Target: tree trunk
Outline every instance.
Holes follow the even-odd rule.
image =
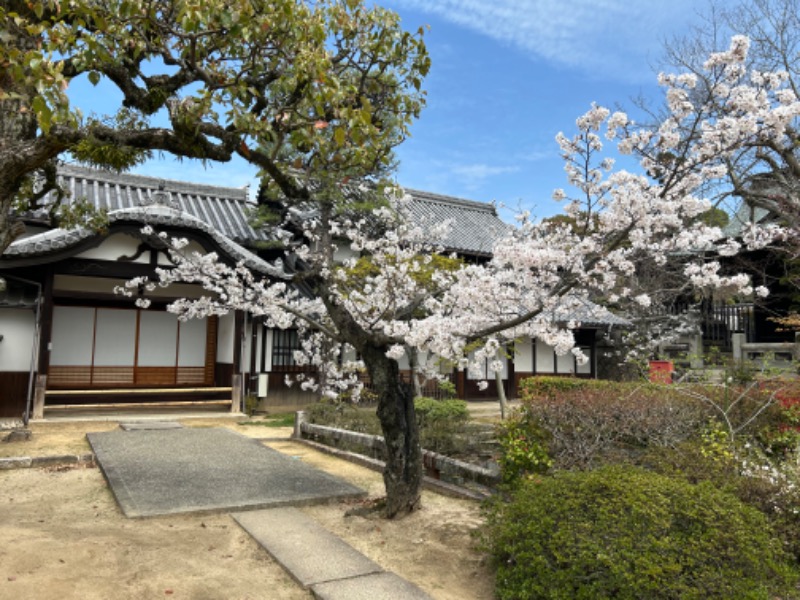
[[[32,99],[38,94],[34,83],[14,75],[5,66],[0,71],[0,89],[4,92],[0,101],[0,255],[21,233],[21,224],[15,216],[15,204],[16,196],[25,177],[31,171],[25,164],[20,162],[19,142],[34,142],[37,137],[37,122],[35,113],[30,108]],[[31,35],[12,18],[6,17],[2,22],[5,38],[3,43],[23,53],[30,50],[34,50],[41,41],[39,37]],[[13,3],[9,7],[7,1],[4,5],[5,10],[26,9]]]
[[[417,371],[418,362],[417,357],[417,350],[410,347],[406,347],[406,352],[409,359],[409,363],[413,388],[414,398],[423,397],[422,389],[422,385],[420,381],[421,376]]]
[[[422,460],[417,423],[414,408],[412,385],[401,381],[398,362],[386,356],[387,347],[371,346],[362,350],[362,357],[367,367],[374,390],[378,396],[378,415],[387,449],[386,464],[383,474],[386,493],[386,518],[401,517],[419,508],[422,478]]]

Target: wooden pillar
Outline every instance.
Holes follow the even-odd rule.
[[[232,377],[232,392],[231,412],[235,413],[244,412],[244,401],[243,378],[240,373],[235,372]]]
[[[53,308],[53,286],[54,276],[53,269],[48,267],[45,273],[42,288],[42,300],[40,319],[38,370],[39,375],[48,375],[49,368],[52,334]]]
[[[236,311],[234,317],[234,337],[233,360],[233,373],[242,373],[242,354],[244,339],[244,313],[241,311]]]
[[[36,378],[36,383],[34,389],[34,395],[31,419],[43,419],[44,417],[45,397],[47,377],[46,375],[41,375]]]
[[[515,358],[516,356],[514,343],[511,343],[508,347],[507,369],[508,373],[507,397],[510,400],[517,398],[517,389],[515,371]]]
[[[247,388],[250,394],[257,395],[258,391],[258,387],[257,383],[258,379],[257,360],[258,345],[259,329],[262,329],[261,325],[262,321],[259,319],[251,318],[250,353],[250,360],[248,378],[249,383]]]
[[[243,351],[245,324],[245,314],[241,311],[236,311],[234,317],[233,355],[232,394],[232,404],[231,408],[232,412],[242,412],[244,407],[244,398],[247,394],[246,385],[246,381],[242,374],[243,368]]]
[[[48,266],[44,273],[41,291],[39,322],[38,354],[34,381],[33,394],[30,418],[35,419],[43,419],[46,398],[47,382],[49,370],[52,337],[54,272],[52,266]]]
[[[466,399],[466,369],[461,369],[456,371],[455,381],[456,387],[456,392],[457,398],[462,399]]]

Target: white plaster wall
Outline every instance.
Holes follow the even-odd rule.
[[[566,354],[557,356],[557,372],[560,374],[570,374],[574,373],[575,361],[574,356],[570,351]]]
[[[252,346],[251,341],[253,322],[252,317],[248,314],[245,315],[244,336],[244,342],[242,350],[242,358],[241,371],[250,373],[251,355]]]
[[[179,322],[179,330],[178,367],[201,367],[205,366],[207,327],[208,323],[207,319],[190,319],[186,321]]]
[[[334,262],[340,263],[347,259],[352,258],[357,258],[359,255],[359,253],[351,249],[349,243],[338,243],[334,252]]]
[[[51,340],[50,364],[54,366],[90,366],[92,362],[92,356],[94,341],[95,317],[95,309],[90,307],[55,306],[53,310],[53,316]]]
[[[533,353],[533,347],[532,340],[528,337],[524,337],[516,343],[514,347],[515,351],[514,359],[515,371],[520,372],[533,372],[534,368]]]
[[[489,379],[494,380],[496,376],[494,373],[489,371],[488,366],[488,361],[483,361],[477,368],[473,365],[468,368],[467,373],[467,378],[471,380],[485,380]],[[504,380],[508,378],[508,360],[504,355],[501,359],[503,366],[501,373],[501,376]],[[472,360],[474,354],[470,354],[470,360]]]
[[[33,310],[27,309],[0,309],[0,335],[4,336],[0,344],[0,371],[9,372],[29,371],[31,364],[31,355],[34,339],[35,316]]]
[[[536,373],[555,373],[555,368],[554,352],[553,348],[542,341],[537,339],[535,344],[536,346]]]
[[[234,355],[234,347],[235,319],[233,311],[219,317],[217,337],[217,362],[232,364]]]
[[[178,337],[178,322],[176,316],[168,312],[142,310],[139,315],[139,335],[137,365],[145,367],[152,367],[175,366],[176,360]],[[181,335],[181,344],[185,341]]]
[[[265,348],[266,346],[266,355],[264,363],[265,367],[265,372],[272,372],[272,357],[273,335],[273,329],[266,329],[265,334],[267,337]]]
[[[259,320],[258,322],[254,322],[254,327],[256,327],[255,356],[256,373],[264,372],[261,370],[262,358],[262,346],[264,334],[264,328]]]
[[[135,366],[136,341],[137,311],[125,309],[113,309],[97,308],[94,337],[94,366]],[[172,338],[173,359],[170,364],[174,364],[174,354],[175,342]]]
[[[129,234],[121,233],[117,233],[109,236],[98,247],[92,248],[79,254],[78,257],[82,258],[102,260],[115,261],[121,256],[134,256],[142,242],[141,240]],[[149,252],[146,252],[132,261],[138,263],[145,263],[149,262]]]
[[[398,361],[398,363],[399,369],[404,370],[409,370],[410,368],[410,363],[409,358],[407,354],[404,354]]]
[[[197,252],[202,255],[204,255],[208,252],[195,240],[190,240],[188,244],[181,250],[188,255],[192,254],[193,252]],[[157,261],[159,266],[171,266],[172,264],[167,255],[160,251],[157,256]]]
[[[592,370],[592,366],[593,356],[590,348],[586,347],[588,348],[583,348],[585,354],[589,359],[583,364],[577,364],[576,371],[579,374],[591,374]]]
[[[439,359],[434,355],[424,351],[418,352],[418,364],[423,367],[427,367],[438,370],[438,373],[445,375],[452,373],[454,369],[452,363]]]

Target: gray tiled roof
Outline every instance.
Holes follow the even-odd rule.
[[[82,200],[87,201],[100,210],[115,211],[122,209],[130,209],[155,203],[167,204],[206,223],[225,237],[240,243],[251,243],[257,241],[266,241],[270,238],[264,232],[257,232],[248,224],[248,212],[256,206],[247,200],[247,188],[236,188],[195,184],[126,173],[120,173],[68,164],[59,167],[59,179],[63,188],[69,192],[67,203]]]
[[[254,230],[248,223],[248,213],[255,205],[247,200],[247,189],[204,185],[101,170],[73,165],[64,165],[58,170],[61,183],[70,193],[69,201],[86,200],[98,208],[107,210],[109,223],[128,221],[150,225],[188,228],[205,232],[232,258],[259,272],[279,277],[285,276],[282,269],[261,259],[240,244],[250,245],[270,239],[267,234]],[[409,205],[412,219],[423,228],[438,226],[445,221],[451,224],[446,238],[429,240],[451,251],[479,256],[490,256],[495,241],[509,231],[511,226],[499,219],[494,205],[416,190],[405,189],[413,200]],[[54,229],[15,241],[3,255],[8,258],[40,256],[71,248],[94,235],[94,231],[83,227],[70,230]],[[552,317],[561,322],[576,321],[585,326],[629,325],[628,321],[589,301],[572,298],[554,311]]]
[[[233,259],[258,272],[278,277],[286,277],[282,268],[268,263],[201,220],[179,209],[161,205],[151,205],[111,210],[108,214],[109,225],[119,222],[132,222],[159,227],[179,227],[205,232]],[[54,229],[17,240],[6,249],[4,256],[9,258],[38,256],[58,252],[72,247],[97,234],[93,230],[82,227],[69,230]]]
[[[617,326],[624,327],[632,325],[630,321],[614,314],[606,308],[587,299],[572,295],[563,298],[563,303],[549,315],[555,322],[566,323],[572,321],[579,323],[581,327],[598,327]]]
[[[730,216],[730,221],[723,229],[723,235],[726,237],[739,237],[745,229],[752,224],[762,224],[768,222],[770,217],[770,212],[764,208],[751,206],[745,202],[741,202],[737,208],[736,212]]]
[[[227,238],[247,246],[272,239],[268,233],[254,230],[249,224],[249,213],[256,205],[247,199],[247,189],[195,184],[126,173],[120,173],[68,164],[59,167],[59,177],[62,187],[70,193],[66,201],[86,200],[100,210],[115,211],[148,205],[156,202],[169,205],[206,223]],[[508,230],[509,226],[499,218],[494,205],[416,190],[406,189],[413,199],[410,206],[412,218],[423,227],[437,226],[445,221],[452,223],[446,239],[430,239],[431,242],[444,246],[446,250],[489,257],[495,240]]]
[[[446,221],[451,223],[450,229],[445,239],[432,239],[431,241],[444,246],[446,250],[485,256],[491,255],[494,243],[509,230],[510,226],[502,221],[497,215],[495,207],[490,204],[409,189],[404,190],[413,198],[410,208],[412,217],[420,226],[437,226]]]

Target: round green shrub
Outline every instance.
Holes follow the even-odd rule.
[[[524,481],[506,504],[497,500],[489,510],[486,541],[497,568],[496,592],[500,600],[552,599],[691,599],[695,598],[766,599],[796,597],[795,576],[764,515],[709,483],[694,484],[630,467],[613,466],[586,472],[563,472]]]
[[[445,399],[441,400],[425,397],[417,397],[414,402],[417,419],[421,427],[439,422],[460,423],[466,422],[469,418],[469,410],[465,401],[456,399]]]
[[[306,410],[307,422],[362,433],[377,435],[381,434],[380,424],[373,410],[360,408],[344,402],[327,402],[323,401],[308,406]]]
[[[553,462],[548,453],[544,441],[544,434],[527,420],[519,418],[511,418],[497,427],[497,438],[500,448],[499,464],[501,471],[503,482],[512,486],[516,485],[525,478],[533,476],[547,472],[552,466]]]
[[[797,484],[799,475],[795,473],[794,466],[779,462],[770,463],[763,451],[754,443],[749,450],[747,445],[738,447],[735,457],[727,453],[715,453],[705,440],[684,443],[673,448],[653,448],[641,456],[637,465],[650,471],[671,477],[681,478],[691,483],[707,482],[717,488],[728,490],[745,504],[755,508],[766,516],[777,538],[781,540],[784,549],[800,564],[800,490]]]
[[[424,397],[417,397],[414,402],[417,421],[419,426],[420,442],[423,448],[445,454],[459,453],[465,445],[462,435],[469,420],[469,411],[465,401],[456,399],[444,399],[440,400]]]

